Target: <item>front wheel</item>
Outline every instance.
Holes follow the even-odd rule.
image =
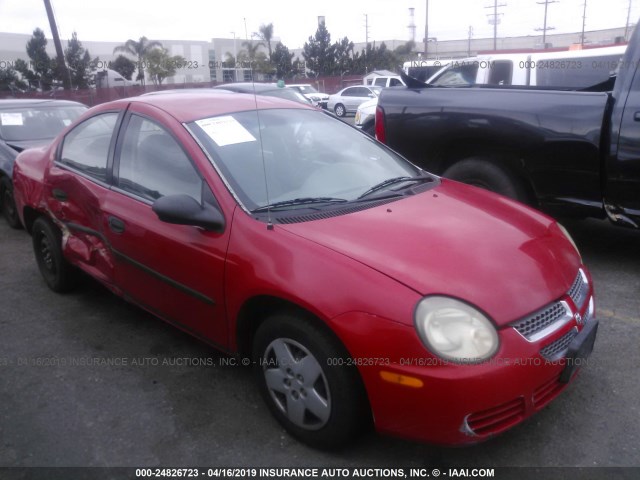
[[[342,447],[360,433],[367,420],[369,410],[361,380],[356,368],[347,361],[348,354],[337,339],[304,316],[281,314],[267,318],[255,334],[253,350],[257,380],[262,395],[271,411],[284,428],[301,441],[318,448],[333,449]]]
[[[16,229],[20,229],[22,226],[17,211],[13,194],[13,189],[11,181],[7,177],[3,177],[0,183],[0,195],[2,211],[4,217],[10,227]]]
[[[456,162],[443,173],[444,177],[448,178],[472,185],[509,197],[524,203],[530,204],[531,202],[521,181],[506,169],[498,165],[489,158],[479,157],[473,157]]]
[[[335,115],[342,118],[343,117],[346,115],[346,108],[341,104],[337,104],[334,108]]]
[[[61,244],[61,232],[46,217],[40,217],[33,222],[32,231],[32,242],[37,263],[41,274],[49,288],[54,291],[60,293],[66,292],[72,289],[75,285],[75,281],[76,273],[72,265],[67,262],[63,255]]]

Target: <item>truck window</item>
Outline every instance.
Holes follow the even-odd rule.
[[[502,61],[495,61],[491,62],[489,72],[488,85],[512,85],[513,62],[508,60]]]
[[[455,66],[453,66],[442,73],[438,78],[431,82],[432,85],[441,86],[452,86],[475,85],[479,66],[479,62],[465,62]]]
[[[539,60],[536,64],[535,70],[536,80],[536,84],[540,86],[557,87],[583,88],[598,84],[607,80],[611,74],[615,72],[622,57],[621,55],[609,55],[607,56],[599,56],[575,58],[559,58],[551,60]]]
[[[395,78],[391,78],[390,81],[390,85],[388,85],[392,87],[395,86],[400,86],[404,84],[399,79]]]
[[[376,86],[386,87],[386,78],[376,78],[373,84]]]

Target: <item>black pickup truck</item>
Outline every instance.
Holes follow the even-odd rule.
[[[558,216],[608,217],[616,223],[640,229],[640,33],[636,27],[614,80],[600,86],[603,91],[572,91],[534,88],[434,87],[410,79],[407,88],[383,89],[376,112],[376,137],[425,169],[437,174],[492,190],[519,200]]]

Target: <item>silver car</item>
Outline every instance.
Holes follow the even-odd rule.
[[[329,97],[328,105],[328,109],[334,111],[338,117],[343,117],[349,113],[355,113],[359,105],[373,98],[377,98],[381,91],[381,87],[371,86],[357,85],[348,87]]]

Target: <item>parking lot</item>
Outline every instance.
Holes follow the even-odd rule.
[[[489,442],[468,448],[448,449],[387,438],[370,433],[345,451],[328,453],[312,450],[290,438],[269,414],[256,389],[249,368],[229,365],[229,360],[202,343],[121,300],[88,278],[75,293],[60,296],[50,291],[42,281],[33,258],[29,236],[0,222],[0,328],[0,466],[279,466],[439,468],[521,466],[640,466],[640,384],[637,373],[640,357],[640,232],[616,228],[603,221],[566,222],[594,276],[600,329],[594,353],[576,381],[556,401],[526,423]]]

